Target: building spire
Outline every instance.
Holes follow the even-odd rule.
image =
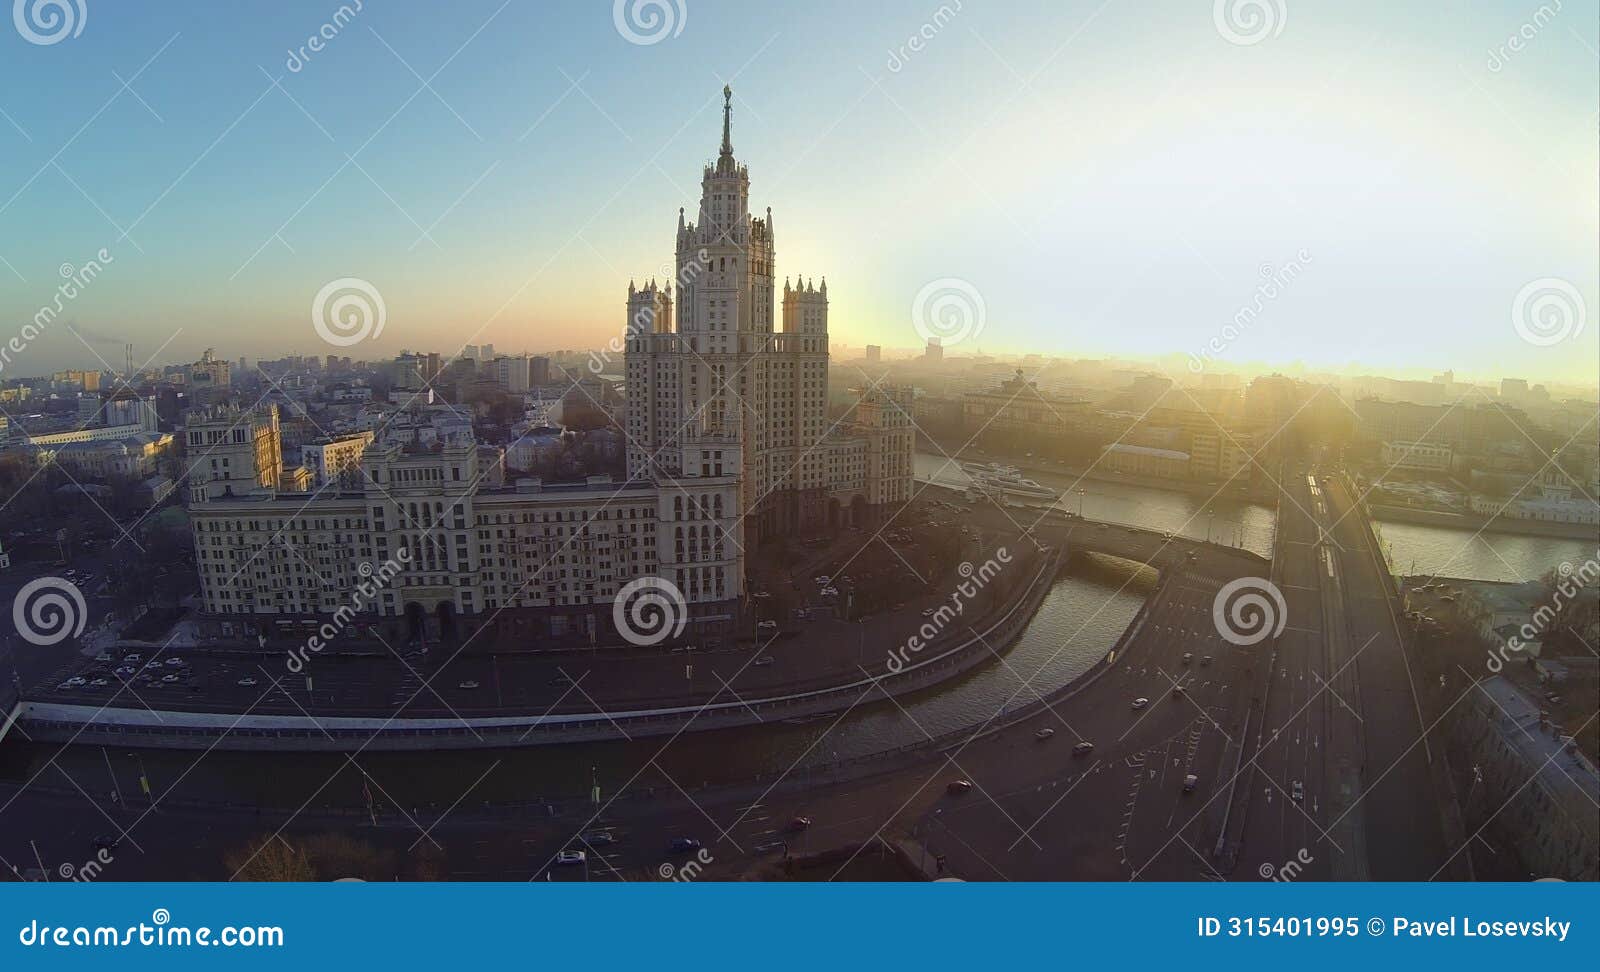
[[[720,155],[726,157],[732,157],[731,134],[731,86],[725,84],[724,91],[724,117],[723,134]]]

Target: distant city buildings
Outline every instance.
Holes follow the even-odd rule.
[[[678,314],[672,286],[630,287],[624,388],[584,367],[558,386],[551,357],[494,356],[492,346],[469,347],[437,376],[458,403],[482,391],[521,396],[520,422],[507,445],[476,442],[471,415],[501,407],[492,395],[473,406],[406,400],[401,407],[373,404],[349,422],[352,432],[306,442],[292,468],[282,461],[285,428],[276,406],[197,413],[185,429],[192,520],[206,625],[215,633],[239,635],[271,625],[311,625],[341,607],[361,565],[398,561],[400,570],[369,612],[399,638],[609,636],[612,601],[631,580],[662,577],[683,593],[691,624],[719,623],[736,614],[744,589],[747,518],[821,526],[854,522],[911,496],[913,441],[907,394],[870,388],[838,422],[828,423],[827,284],[785,285],[782,332],[775,330],[771,221],[747,214],[747,170],[733,161],[725,109],[723,153],[704,174],[700,219],[678,225]],[[542,428],[559,408],[562,424],[592,426],[584,448],[600,461],[623,460],[622,437],[605,426],[627,427],[626,482],[597,474],[569,483],[515,474],[546,467],[563,455],[563,438]],[[427,358],[407,352],[391,365],[395,388],[426,385]]]

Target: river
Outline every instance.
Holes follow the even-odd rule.
[[[775,724],[624,742],[543,746],[513,750],[412,753],[365,752],[354,760],[371,777],[373,798],[378,803],[447,806],[470,790],[472,802],[582,797],[594,778],[607,796],[617,788],[685,787],[748,779],[759,774],[805,773],[808,767],[878,752],[985,722],[1004,706],[1017,707],[1062,687],[1104,657],[1154,588],[1155,573],[1145,568],[1092,555],[1072,559],[1004,659],[992,661],[935,688],[894,702],[880,702],[801,724]],[[60,751],[55,763],[85,790],[99,797],[110,793],[113,774],[124,792],[137,793],[140,760],[158,793],[177,780],[176,798],[225,800],[239,805],[273,807],[361,806],[365,799],[362,774],[342,754],[148,750],[134,754],[113,749],[8,743],[0,752],[0,779],[30,780]],[[68,786],[52,769],[40,779],[45,785]]]

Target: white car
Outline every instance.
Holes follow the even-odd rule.
[[[778,625],[776,621],[771,619],[758,622],[758,629],[776,629]]]
[[[138,653],[131,653],[124,656],[123,659],[124,663],[136,663],[142,661],[142,656]]]
[[[1297,802],[1303,802],[1304,796],[1304,788],[1302,780],[1294,780],[1292,784],[1291,793],[1292,799]]]
[[[839,593],[837,588],[830,586],[821,589],[819,593],[823,596],[835,596]]]
[[[253,677],[245,676],[247,677],[240,678],[236,683],[238,686],[245,687],[252,687],[258,684],[258,680]]]
[[[763,655],[754,660],[751,664],[755,667],[765,667],[773,664],[774,660],[772,656],[768,655]]]
[[[458,684],[458,689],[469,690],[476,689],[480,687],[478,682],[474,680],[465,680]]]
[[[175,673],[171,673],[162,677],[161,681],[170,684],[178,682],[180,680],[180,676]]]
[[[84,677],[75,675],[66,679],[66,684],[74,686],[81,686],[86,684],[88,680]]]
[[[556,858],[556,865],[565,866],[583,864],[586,859],[586,852],[579,850],[573,850],[569,849],[560,851]]]
[[[1148,698],[1141,697],[1135,699],[1132,703],[1132,708],[1136,710],[1142,709],[1149,704]]]

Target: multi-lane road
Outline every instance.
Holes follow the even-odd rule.
[[[1111,662],[1045,705],[1028,671],[1010,670],[1016,689],[1006,717],[921,752],[848,772],[790,775],[776,784],[655,789],[648,800],[556,805],[516,817],[465,801],[432,820],[379,798],[364,839],[399,852],[423,841],[443,844],[447,874],[473,878],[634,879],[677,875],[725,878],[754,873],[789,851],[822,850],[908,836],[957,876],[972,879],[1428,879],[1448,858],[1432,764],[1442,746],[1424,738],[1407,660],[1384,586],[1386,579],[1345,486],[1305,475],[1286,485],[1273,564],[1179,539],[1138,537],[1165,566],[1162,583]],[[275,813],[256,818],[172,806],[148,815],[134,795],[126,808],[100,811],[58,793],[22,798],[7,819],[38,819],[45,860],[70,859],[92,835],[121,824],[144,848],[127,877],[172,876],[158,861],[190,858],[204,844],[212,877],[224,850],[285,821]],[[1230,582],[1245,579],[1278,585],[1285,602],[1280,635],[1251,644],[1225,637],[1213,615],[1219,591]],[[1109,546],[1118,528],[1052,519],[1035,535],[1073,547]],[[350,826],[307,815],[292,822],[287,837]],[[679,836],[701,841],[707,859],[670,853]],[[971,518],[988,533],[1008,527],[997,512]],[[583,865],[557,865],[560,850],[586,850]],[[585,847],[582,836],[607,829],[615,842]],[[13,861],[35,850],[19,844],[0,848]],[[813,822],[804,831],[789,828],[801,814]]]

